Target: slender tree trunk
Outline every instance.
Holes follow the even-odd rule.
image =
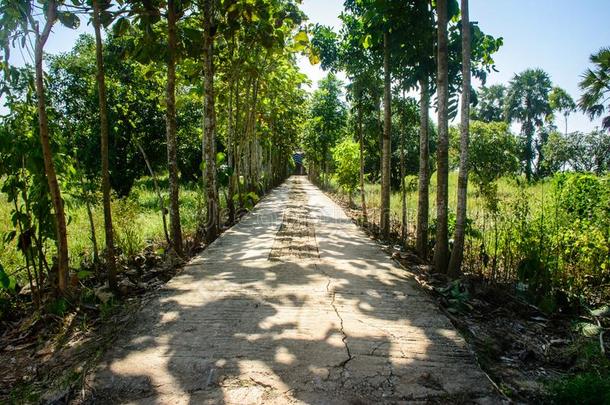
[[[428,128],[429,122],[429,104],[428,85],[427,78],[420,79],[420,114],[419,161],[418,196],[418,214],[417,219],[416,242],[417,251],[422,259],[427,259],[428,255],[428,225],[429,203],[429,132]]]
[[[533,148],[533,146],[534,126],[530,117],[526,116],[524,127],[524,131],[526,138],[526,148],[525,152],[526,164],[526,178],[528,182],[531,181],[532,175]],[[526,101],[526,111],[531,111],[531,106],[528,98]]]
[[[532,175],[532,169],[533,151],[532,142],[533,144],[533,139],[532,130],[528,129],[528,131],[526,135],[526,178],[528,182],[531,181]]]
[[[91,239],[93,251],[93,260],[95,264],[99,263],[99,250],[98,248],[95,224],[91,204],[87,199],[85,202],[88,218],[91,236]]]
[[[383,155],[382,157],[383,142],[384,120],[382,116],[382,100],[378,99],[376,103],[377,120],[378,128],[378,135],[379,133],[378,139],[379,161],[379,175],[381,178],[381,174],[383,171]]]
[[[361,203],[363,216],[363,220],[364,224],[367,224],[368,220],[366,201],[365,182],[364,177],[365,171],[364,162],[364,145],[363,132],[362,113],[362,109],[361,102],[359,102],[357,107],[358,111],[358,132],[360,152],[360,174],[359,172]]]
[[[250,139],[249,149],[250,155],[249,163],[250,175],[250,191],[254,191],[257,195],[260,191],[258,185],[259,181],[259,169],[258,165],[259,161],[259,156],[258,141],[256,138],[257,118],[256,120],[258,101],[258,96],[260,84],[259,77],[254,80],[253,89],[253,97],[250,114],[249,134],[248,139]]]
[[[448,55],[447,32],[447,0],[437,0],[438,30],[438,70],[437,74],[438,126],[437,171],[437,221],[436,242],[434,252],[434,261],[437,272],[446,273],[449,259],[448,238]]]
[[[116,290],[117,286],[116,273],[116,260],[114,242],[114,236],[111,207],[111,194],[109,168],[109,132],[105,76],[105,70],[103,58],[103,48],[101,34],[101,30],[99,0],[93,0],[94,14],[94,19],[93,24],[95,32],[96,48],[97,79],[100,115],[101,156],[102,174],[102,187],[105,237],[106,251],[106,263],[108,274],[108,279],[109,285],[112,290]]]
[[[76,161],[75,165],[78,172],[80,176],[80,186],[83,192],[83,196],[87,213],[89,224],[91,236],[90,237],[92,243],[93,253],[93,262],[98,265],[99,261],[99,252],[95,225],[90,199],[91,193],[87,189],[82,169],[78,161],[78,157],[79,156],[75,155],[75,159]]]
[[[460,155],[458,186],[456,226],[455,228],[454,243],[449,264],[449,276],[455,278],[460,276],[464,250],[467,214],[468,159],[469,135],[470,98],[471,82],[470,62],[471,56],[471,42],[468,0],[461,0],[462,30],[462,75],[463,81],[461,103],[461,122]]]
[[[241,114],[240,95],[239,86],[240,80],[238,77],[237,81],[235,95],[235,105],[234,140],[235,148],[234,153],[235,165],[234,180],[238,198],[239,209],[243,211],[243,205],[241,181],[241,169],[242,165],[241,160],[241,156],[242,152],[240,139],[238,139],[238,134],[240,134],[241,124]]]
[[[229,177],[227,198],[228,218],[228,223],[233,224],[235,220],[235,205],[233,199],[235,192],[235,162],[234,153],[235,149],[234,144],[235,140],[233,114],[233,105],[234,83],[233,74],[231,74],[229,81],[229,91],[228,114],[227,145],[228,165],[233,171]]]
[[[50,140],[43,72],[43,51],[57,17],[57,4],[52,0],[48,2],[46,13],[46,22],[41,34],[36,27],[35,64],[35,85],[36,89],[39,131],[44,163],[44,167],[55,215],[58,260],[57,265],[57,287],[61,294],[67,289],[69,266],[66,220],[63,201],[57,178],[53,157]]]
[[[407,243],[407,210],[406,197],[407,193],[405,181],[405,139],[406,125],[404,124],[401,132],[400,145],[400,173],[401,195],[401,242],[405,247]],[[406,118],[403,111],[403,123]],[[405,99],[403,90],[403,100]]]
[[[214,22],[214,0],[203,0],[204,36],[203,40],[204,44],[204,127],[203,132],[204,146],[205,172],[207,195],[207,209],[206,242],[210,243],[215,240],[219,233],[219,202],[216,178],[215,137],[216,124],[215,107],[214,78],[214,39],[216,32],[216,26]]]
[[[158,182],[157,177],[153,169],[149,159],[145,151],[138,141],[136,144],[142,155],[144,159],[150,175],[153,181],[153,183],[158,199],[158,201],[162,217],[162,221],[165,238],[168,245],[171,245],[171,241],[169,236],[166,218],[167,208],[166,210],[165,204]]]
[[[167,157],[169,177],[169,208],[171,239],[172,246],[174,250],[179,256],[183,256],[183,246],[180,213],[179,210],[179,181],[177,161],[177,133],[176,110],[175,92],[176,82],[176,51],[177,47],[176,28],[177,17],[176,14],[176,6],[174,0],[168,0],[167,6],[168,38],[167,83],[166,90],[166,127],[167,149]]]
[[[384,36],[384,124],[383,133],[382,156],[381,191],[381,212],[380,225],[382,237],[388,239],[390,231],[390,170],[391,148],[391,83],[390,60],[390,44],[389,33],[385,31]]]

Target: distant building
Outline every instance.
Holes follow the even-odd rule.
[[[293,154],[293,158],[295,165],[294,174],[299,175],[306,175],[306,171],[303,163],[304,161],[304,156],[305,156],[304,152],[297,152]]]

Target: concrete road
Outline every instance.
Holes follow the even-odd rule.
[[[91,403],[185,404],[364,404],[418,402],[496,402],[491,385],[476,364],[463,339],[446,318],[417,286],[411,275],[399,267],[345,215],[342,209],[304,178],[294,176],[261,201],[255,209],[187,265],[184,271],[169,282],[145,308],[127,334],[122,336],[90,378],[92,390]]]

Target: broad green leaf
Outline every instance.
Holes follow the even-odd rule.
[[[80,24],[80,20],[76,14],[69,12],[58,12],[57,16],[62,25],[66,26],[67,28],[74,29],[78,28]]]
[[[372,39],[371,35],[366,35],[363,41],[363,44],[362,44],[365,49],[367,49],[371,47],[371,43]]]
[[[295,42],[300,43],[306,44],[310,41],[309,40],[307,33],[304,31],[299,31],[295,36],[294,38]]]
[[[590,311],[591,315],[598,317],[610,317],[610,306],[606,305],[603,306],[597,309],[593,310]]]
[[[599,325],[591,323],[585,322],[580,322],[575,325],[575,330],[579,332],[583,335],[587,337],[594,337],[598,335],[603,330]]]
[[[116,35],[122,35],[129,30],[130,26],[130,22],[129,21],[126,17],[121,17],[123,18],[118,19],[114,25],[113,30]]]
[[[309,60],[312,65],[317,65],[320,61],[320,59],[318,55],[314,52],[310,52],[308,56]]]

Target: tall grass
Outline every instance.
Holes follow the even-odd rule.
[[[116,245],[126,254],[134,254],[142,250],[148,244],[161,242],[165,239],[159,202],[151,178],[145,177],[136,182],[129,196],[123,199],[114,198],[112,202],[114,227],[116,235]],[[70,261],[71,267],[78,268],[84,262],[91,262],[93,258],[93,246],[91,238],[91,230],[85,204],[67,197],[66,206],[68,221],[68,237]],[[180,186],[180,209],[183,232],[190,235],[195,232],[204,206],[204,194],[200,186],[195,184],[189,184]],[[21,270],[25,264],[23,257],[17,249],[16,242],[5,243],[4,238],[0,237],[0,261],[10,275],[15,275],[20,282],[25,282]],[[105,248],[105,241],[103,210],[100,202],[92,206],[93,218],[99,252]],[[14,228],[11,219],[11,206],[4,195],[0,195],[0,236]],[[168,205],[167,179],[165,175],[160,180],[161,193],[166,205]],[[49,245],[49,252],[53,255],[53,247]]]
[[[528,184],[520,178],[502,178],[496,184],[496,193],[483,192],[473,183],[469,184],[467,214],[469,225],[463,269],[466,273],[477,274],[492,282],[514,285],[517,290],[551,309],[560,301],[573,300],[598,301],[610,296],[610,253],[610,192],[607,178],[578,174],[566,175],[558,174],[555,178]],[[379,224],[380,184],[367,184],[365,188],[370,223]],[[416,190],[407,193],[407,218],[408,236],[407,245],[414,244],[418,194]],[[450,232],[452,233],[457,202],[457,172],[452,172],[449,177]],[[433,245],[436,210],[436,176],[433,174],[430,189],[429,214],[431,229],[429,243]],[[397,192],[392,194],[390,207],[394,230],[399,229],[401,216],[401,194]],[[569,183],[573,180],[573,189],[561,191],[560,181]],[[329,187],[336,193],[341,193],[332,180]],[[570,207],[575,204],[579,210]]]

